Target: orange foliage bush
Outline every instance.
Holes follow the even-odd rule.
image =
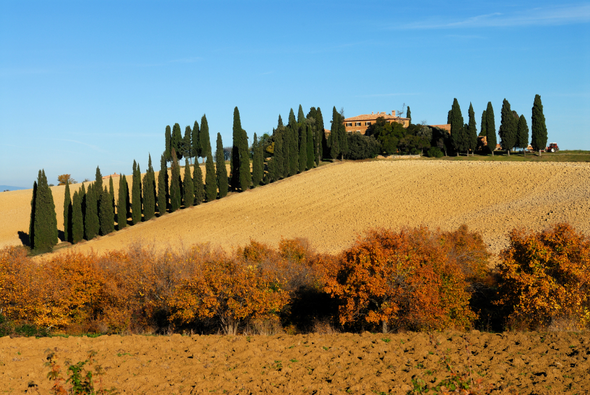
[[[488,255],[479,235],[469,232],[465,226],[454,232],[433,232],[424,227],[414,229],[407,229],[397,232],[381,229],[369,231],[363,239],[359,239],[353,247],[341,255],[340,264],[336,276],[326,276],[326,291],[341,301],[339,308],[339,319],[341,324],[368,324],[373,327],[380,324],[384,332],[389,329],[430,330],[449,328],[469,328],[476,316],[469,308],[468,278],[477,278],[485,274]]]
[[[577,329],[587,327],[590,321],[590,239],[575,231],[569,224],[558,224],[550,229],[537,233],[530,233],[520,229],[513,230],[510,234],[510,245],[501,255],[503,260],[498,269],[500,280],[500,304],[509,310],[509,325],[534,329],[547,327],[558,322],[566,323],[570,328],[563,329]]]

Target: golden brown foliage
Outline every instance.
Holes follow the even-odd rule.
[[[501,304],[511,310],[509,325],[517,327],[525,327],[530,329],[545,328],[558,322],[566,323],[570,330],[587,327],[590,320],[590,239],[575,231],[569,224],[558,224],[549,229],[538,233],[529,233],[522,229],[515,229],[510,234],[510,245],[502,254],[502,262],[499,266]]]

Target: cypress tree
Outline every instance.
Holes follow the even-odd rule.
[[[199,162],[198,161],[198,158],[203,156],[202,151],[200,130],[199,123],[195,120],[194,125],[192,131],[192,152],[195,158],[196,158],[195,163]]]
[[[337,158],[341,153],[340,148],[339,128],[340,120],[340,116],[334,105],[333,110],[333,115],[332,119],[331,132],[328,138],[328,145],[330,149],[330,156],[333,160]]]
[[[67,180],[65,185],[64,206],[63,212],[64,234],[64,241],[72,242],[72,210],[73,206],[71,196],[69,184],[69,180]]]
[[[109,178],[109,197],[111,204],[113,212],[113,222],[116,222],[115,207],[116,207],[115,202],[114,190],[113,179],[111,175]]]
[[[171,129],[169,125],[167,125],[165,131],[165,147],[164,156],[166,161],[170,161],[172,160],[171,153],[172,144],[171,133]]]
[[[195,190],[192,178],[189,164],[188,159],[185,159],[184,175],[183,188],[184,186],[183,193],[183,197],[184,207],[187,208],[193,206],[195,198],[194,190]]]
[[[526,149],[528,148],[529,134],[529,130],[528,125],[526,119],[524,115],[520,115],[518,122],[517,129],[517,138],[516,147],[523,149],[523,155],[526,155]]]
[[[496,147],[497,141],[495,125],[495,118],[493,108],[491,102],[488,102],[486,113],[486,132],[487,142],[488,148],[494,157],[494,151]]]
[[[472,104],[471,102],[468,111],[469,123],[467,129],[466,137],[468,142],[468,149],[472,151],[472,155],[474,155],[475,150],[477,146],[477,131],[475,117],[475,115]],[[409,111],[409,106],[408,109]]]
[[[181,181],[180,176],[180,170],[174,147],[172,150],[172,155],[173,161],[171,171],[170,194],[170,212],[173,212],[177,210],[181,207],[181,189],[180,185]]]
[[[103,184],[102,175],[100,170],[98,166],[97,167],[95,175],[95,181],[94,186],[96,189],[96,197],[95,195],[97,207],[96,212],[97,212],[97,216],[99,215],[102,196]],[[100,217],[99,219],[99,229],[97,233],[98,235],[100,232]]]
[[[298,133],[298,125],[296,121],[293,109],[290,109],[289,118],[289,122],[286,127],[285,138],[284,142],[288,149],[288,157],[289,161],[288,170],[288,176],[296,175],[299,170],[299,153],[298,140],[299,142]]]
[[[543,107],[540,95],[536,94],[534,99],[534,103],[532,109],[532,139],[531,144],[534,150],[538,151],[541,156],[541,151],[545,149],[547,145],[548,135],[545,119],[543,111]]]
[[[517,118],[515,118],[512,112],[510,103],[504,98],[501,113],[501,124],[499,129],[499,133],[501,140],[502,149],[506,150],[508,156],[510,155],[510,151],[516,143],[517,135]]]
[[[410,125],[412,122],[410,106],[407,106],[406,114],[406,118],[410,119],[409,120]]]
[[[216,171],[214,162],[211,154],[209,153],[206,160],[205,186],[205,190],[206,200],[209,202],[215,200],[217,197],[217,184],[216,175],[215,171]]]
[[[207,115],[203,115],[201,121],[201,134],[200,132],[202,155],[203,157],[207,157],[212,156],[210,138],[208,123],[206,116]]]
[[[160,170],[158,176],[158,208],[159,216],[163,215],[167,212],[169,199],[169,193],[168,172],[166,163],[167,163],[164,153],[161,157]]]
[[[288,159],[285,152],[285,128],[286,127],[282,126],[274,132],[274,158],[276,158],[276,172],[277,176],[275,180],[279,180],[288,176]]]
[[[182,144],[182,149],[183,157],[186,158],[190,158],[193,156],[192,151],[192,144],[191,140],[192,132],[190,126],[186,126],[185,131],[185,133]]]
[[[72,217],[72,243],[78,243],[83,239],[84,235],[83,210],[82,212],[82,197],[79,191],[75,191],[73,196]]]
[[[33,249],[33,245],[35,238],[35,227],[36,219],[35,217],[37,209],[37,194],[38,186],[37,181],[34,181],[31,203],[30,223],[29,226],[29,244],[32,250]]]
[[[132,184],[131,203],[131,216],[132,224],[134,225],[142,220],[142,202],[141,189],[142,191],[141,182],[141,172],[139,166],[134,159],[133,168]]]
[[[299,124],[298,130],[299,140],[299,169],[298,167],[299,172],[304,172],[307,168],[307,132],[305,123],[301,123],[303,124]]]
[[[254,187],[260,185],[262,181],[264,173],[264,161],[262,149],[262,145],[258,141],[256,133],[255,132],[253,143],[253,153],[252,176],[252,182]]]
[[[230,185],[231,189],[235,191],[239,189],[240,173],[240,146],[242,139],[242,133],[241,122],[238,108],[235,106],[233,117],[232,147],[230,161]]]
[[[155,176],[155,172],[152,164],[151,155],[149,155],[148,164],[148,168],[144,176],[143,181],[143,208],[144,220],[147,221],[155,216],[157,195],[156,194]]]
[[[486,124],[487,122],[486,110],[485,109],[482,113],[481,122],[481,129],[479,135],[480,136],[487,136]]]
[[[465,140],[464,125],[464,121],[459,104],[455,97],[451,110],[449,112],[449,119],[451,127],[451,141],[454,149],[458,155],[460,151],[466,150],[467,145]]]
[[[344,118],[345,120],[344,114],[342,109],[341,113],[339,113],[340,117],[340,121],[338,125],[338,129],[339,133],[338,136],[340,140],[339,144],[340,148],[341,161],[342,159],[343,161],[345,154],[346,156],[349,152],[348,139],[348,134],[346,131],[344,123]]]
[[[114,214],[112,205],[110,199],[110,194],[106,188],[102,190],[99,211],[100,233],[102,235],[106,235],[114,231]],[[97,194],[99,191],[97,188]]]
[[[101,192],[96,190],[96,184],[94,183],[89,186],[86,194],[85,205],[85,213],[84,217],[85,235],[86,240],[91,240],[99,234],[100,226],[99,222],[97,204],[97,199],[96,195]]]
[[[86,222],[86,189],[84,184],[82,184],[82,186],[79,190],[81,206],[82,218],[82,238],[86,237],[85,236]]]
[[[302,125],[305,121],[305,116],[302,107],[302,105],[300,104],[298,109],[297,124]]]
[[[240,152],[240,190],[245,191],[251,187],[252,181],[251,169],[250,160],[250,154],[247,134],[245,130],[242,130],[242,140]]]
[[[176,158],[177,160],[181,160],[183,156],[182,157],[183,151],[182,152],[183,141],[183,137],[182,137],[180,125],[177,123],[175,123],[172,130],[171,147],[171,152],[173,148],[174,149],[176,154]]]
[[[325,130],[322,112],[320,107],[318,107],[315,114],[316,126],[316,136],[315,140],[316,148],[316,165],[318,166],[323,158],[326,157],[325,152],[327,152],[327,142],[325,134]]]
[[[228,192],[228,179],[224,153],[223,150],[223,144],[221,135],[218,132],[216,143],[216,157],[215,159],[217,184],[219,192],[219,198],[222,198],[226,196]]]
[[[314,167],[315,155],[314,138],[314,134],[313,130],[314,126],[310,123],[307,123],[306,127],[307,135],[307,151],[306,149],[307,155],[307,169],[310,169]]]
[[[117,216],[117,222],[118,224],[117,229],[120,230],[127,226],[128,210],[127,206],[129,198],[128,197],[128,187],[125,175],[121,174],[119,181],[118,199]]]
[[[193,182],[195,199],[195,205],[199,205],[204,201],[205,195],[205,191],[203,181],[203,177],[201,168],[199,164],[195,164],[193,171],[193,179],[192,177]]]

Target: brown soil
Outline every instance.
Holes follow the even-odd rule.
[[[320,394],[343,393],[364,394],[379,393],[402,394],[413,388],[412,378],[420,379],[431,385],[451,376],[443,360],[448,356],[453,371],[475,381],[476,387],[494,394],[508,393],[531,394],[584,394],[590,387],[589,367],[590,338],[588,334],[564,333],[513,333],[495,334],[473,332],[469,333],[403,334],[332,334],[256,336],[104,336],[97,338],[74,337],[64,338],[0,338],[0,386],[4,393],[23,393],[31,384],[32,393],[48,394],[51,383],[46,377],[49,368],[43,366],[47,352],[57,352],[58,362],[68,360],[74,363],[85,359],[89,349],[99,352],[95,360],[107,371],[102,380],[106,388],[114,387],[122,393],[130,394],[273,393],[299,393]]]
[[[221,200],[173,213],[73,247],[77,250],[103,252],[107,250],[125,248],[129,243],[140,242],[162,248],[182,248],[195,243],[210,242],[228,249],[244,245],[252,239],[276,246],[281,238],[305,237],[318,251],[335,253],[350,246],[358,235],[373,227],[399,228],[425,225],[450,231],[463,224],[480,232],[492,252],[497,253],[507,245],[507,234],[512,228],[522,226],[537,231],[556,223],[566,221],[582,232],[590,235],[590,165],[583,163],[462,162],[410,160],[400,161],[345,162],[327,165],[278,182],[239,194],[232,194]],[[31,190],[0,193],[0,246],[22,244],[17,232],[28,232]],[[59,224],[61,230],[64,187],[52,187]],[[72,191],[80,185],[74,185]]]

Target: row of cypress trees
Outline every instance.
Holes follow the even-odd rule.
[[[527,148],[529,144],[529,128],[525,117],[512,110],[509,101],[504,98],[501,113],[501,124],[498,130],[502,147],[510,156],[510,151],[514,148]],[[469,121],[465,124],[458,101],[456,97],[448,114],[448,122],[451,126],[451,133],[450,138],[453,149],[457,152],[474,152],[477,146],[477,134],[474,110],[471,103],[468,111]],[[532,109],[532,134],[530,143],[534,150],[540,151],[546,148],[547,140],[547,130],[543,113],[543,107],[540,95],[536,94]],[[486,109],[482,112],[480,136],[486,136],[488,150],[493,156],[497,143],[494,110],[491,102],[488,102]]]

